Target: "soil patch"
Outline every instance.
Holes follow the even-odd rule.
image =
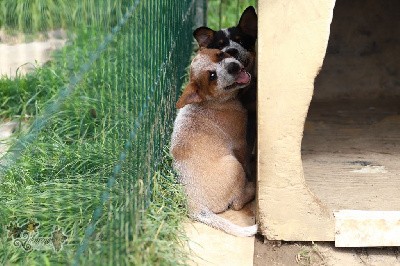
[[[311,265],[315,266],[319,265],[332,266],[354,266],[358,265],[383,266],[395,266],[400,265],[400,247],[370,248],[335,248],[333,242],[320,242],[316,243],[304,242],[292,242],[270,241],[264,241],[262,235],[255,238],[254,257],[254,266],[266,265],[270,266]]]
[[[8,35],[1,31],[0,32],[0,76],[5,75],[12,78],[18,75],[23,75],[35,68],[35,67],[40,66],[49,61],[51,57],[51,53],[57,49],[59,49],[66,44],[67,39],[67,35],[63,30],[49,31],[46,34],[38,35],[37,39],[27,42],[23,35]]]

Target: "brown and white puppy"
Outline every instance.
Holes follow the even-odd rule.
[[[257,28],[257,15],[253,6],[248,6],[243,12],[236,26],[218,30],[214,30],[204,26],[196,29],[193,34],[200,47],[212,48],[219,49],[231,55],[240,61],[245,67],[248,72],[252,75],[252,79],[251,83],[239,92],[239,99],[248,111],[247,138],[248,147],[247,158],[250,163],[247,170],[250,179],[255,179],[256,171],[255,152],[255,148],[257,136],[257,118],[256,116],[257,82],[255,77],[256,73],[256,50]]]
[[[239,226],[215,214],[225,211],[230,207],[235,210],[241,209],[245,204],[253,199],[255,194],[255,184],[247,181],[245,172],[246,136],[246,129],[247,113],[237,97],[238,91],[250,83],[251,77],[240,62],[226,53],[216,49],[210,49],[202,48],[191,62],[189,83],[184,90],[176,105],[179,109],[174,125],[171,143],[171,153],[173,157],[173,163],[186,192],[188,201],[189,215],[194,219],[216,228],[237,236],[253,236],[257,231],[257,225],[245,227]]]

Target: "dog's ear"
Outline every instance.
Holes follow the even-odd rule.
[[[255,38],[257,38],[257,15],[253,6],[249,6],[243,12],[239,21],[238,27],[245,33]]]
[[[198,85],[192,82],[190,82],[183,91],[182,94],[178,100],[175,107],[179,109],[184,107],[185,105],[193,103],[198,103],[202,101],[204,101],[203,100],[198,93],[199,88]]]
[[[215,31],[207,27],[198,27],[193,33],[194,38],[195,38],[199,45],[199,47],[207,47],[211,42],[214,36],[215,32]]]

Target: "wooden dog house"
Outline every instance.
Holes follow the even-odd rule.
[[[305,1],[271,0],[258,2],[259,31],[258,36],[258,194],[258,220],[262,234],[271,240],[302,241],[335,241],[337,246],[400,246],[400,55],[400,2],[396,0],[356,0],[352,1],[316,0]]]

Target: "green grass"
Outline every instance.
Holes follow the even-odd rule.
[[[125,166],[112,189],[107,190],[106,185],[114,167],[118,162],[118,157],[124,138],[117,124],[108,113],[113,111],[101,104],[112,102],[106,92],[95,92],[101,94],[101,102],[88,93],[84,96],[80,93],[73,99],[65,103],[63,110],[57,114],[6,176],[1,188],[0,203],[4,207],[0,212],[0,221],[25,220],[35,218],[41,223],[40,235],[49,236],[54,225],[64,229],[68,237],[68,245],[58,254],[35,252],[27,253],[11,246],[11,241],[5,238],[5,232],[0,232],[0,264],[15,263],[27,265],[38,265],[70,262],[74,257],[74,251],[81,241],[85,229],[91,218],[93,210],[101,205],[100,200],[103,191],[109,191],[110,195],[109,203],[102,207],[105,214],[98,220],[96,233],[89,251],[90,261],[99,261],[95,258],[109,251],[107,243],[114,237],[111,233],[110,226],[115,227],[115,231],[121,230],[118,224],[112,224],[109,217],[120,218],[126,215],[137,222],[125,251],[131,255],[124,260],[131,263],[152,265],[160,263],[168,265],[176,265],[184,261],[184,255],[177,246],[182,244],[179,226],[185,214],[183,195],[170,167],[170,159],[165,151],[162,161],[146,183],[142,172],[137,174],[143,176],[135,186],[126,180],[136,171],[133,167],[136,163],[135,152],[131,151],[128,155],[132,166]],[[137,195],[153,197],[150,203],[134,200]],[[144,186],[148,183],[152,184],[150,196]],[[116,251],[120,248],[117,240],[113,247]],[[96,117],[90,112],[91,108],[96,108]],[[139,210],[137,214],[130,213],[133,209]],[[134,208],[132,204],[139,205]]]
[[[188,62],[191,45],[185,35],[177,44],[176,52],[168,55],[168,49],[174,45],[170,36],[178,36],[182,21],[175,22],[164,14],[159,17],[146,15],[153,9],[154,1],[143,1],[131,22],[116,35],[102,55],[84,75],[82,80],[67,99],[60,103],[59,108],[2,178],[0,189],[0,230],[0,264],[41,265],[67,264],[73,260],[91,221],[96,220],[95,228],[82,257],[78,260],[83,264],[122,262],[137,265],[177,265],[186,263],[188,258],[183,248],[185,240],[181,225],[186,216],[185,200],[181,187],[176,183],[176,179],[167,150],[175,108],[176,92],[182,84],[185,78],[183,62]],[[104,5],[96,6],[93,1],[71,1],[69,7],[63,11],[61,1],[56,9],[52,4],[57,1],[22,1],[0,0],[1,25],[10,31],[32,32],[39,30],[62,27],[75,36],[68,45],[54,55],[51,62],[26,76],[19,76],[12,80],[5,77],[0,79],[0,120],[20,120],[29,124],[42,115],[71,81],[71,77],[80,73],[84,64],[89,60],[125,8],[124,4],[107,5],[115,1],[104,1]],[[12,221],[24,221],[33,218],[40,222],[40,236],[49,236],[55,226],[61,227],[69,239],[59,253],[34,251],[27,253],[13,246],[6,234],[5,225]],[[238,19],[237,3],[233,0],[227,8],[225,23],[235,25]],[[40,3],[49,15],[41,21],[33,6]],[[158,25],[158,38],[152,39],[146,28],[153,24]],[[18,9],[22,12],[15,19],[10,15]],[[160,10],[167,10],[171,4],[165,2]],[[216,1],[209,1],[210,6],[215,5]],[[166,68],[159,70],[164,61]],[[219,15],[210,9],[209,14]],[[21,138],[26,136],[26,132],[21,132]],[[143,122],[136,128],[136,121]],[[240,6],[248,4],[240,0]]]
[[[74,260],[74,252],[70,247],[78,244],[82,236],[81,227],[89,222],[90,217],[87,213],[99,204],[98,196],[104,189],[104,183],[99,182],[101,177],[97,178],[91,172],[82,169],[82,173],[74,173],[75,176],[67,176],[54,172],[64,167],[57,159],[46,162],[38,162],[31,158],[23,158],[24,165],[21,165],[27,172],[17,190],[12,189],[14,184],[3,190],[3,196],[8,198],[9,209],[1,214],[16,217],[22,220],[34,217],[40,222],[40,234],[44,236],[51,235],[51,231],[54,225],[60,226],[65,230],[68,237],[68,244],[58,253],[46,252],[32,252],[28,253],[13,247],[3,233],[0,242],[0,264],[44,265],[48,261],[51,265],[55,263],[66,264]],[[184,239],[183,231],[179,226],[186,214],[184,206],[185,202],[180,186],[176,184],[174,174],[168,166],[159,168],[152,177],[152,187],[153,199],[144,211],[142,222],[139,227],[135,228],[137,232],[133,233],[127,247],[128,257],[123,260],[135,265],[176,265],[184,263],[187,259],[182,247]],[[102,217],[98,222],[95,238],[95,246],[89,249],[89,261],[100,262],[95,257],[108,252],[111,235],[107,216],[120,217],[121,213],[126,213],[131,209],[126,205],[134,203],[130,194],[124,191],[125,200],[115,195],[111,198],[112,202],[121,201],[121,204],[112,204],[119,206],[119,211],[103,209],[108,215]],[[77,161],[76,154],[70,158],[64,159],[65,168],[72,167],[74,163],[83,164],[85,162]],[[38,171],[43,173],[40,183],[32,182],[30,171]],[[95,159],[97,152],[92,151],[92,155],[88,150],[93,148],[86,147],[81,150],[88,158]],[[123,193],[122,184],[117,184],[115,192]],[[170,156],[164,155],[165,165],[169,165]],[[144,188],[140,186],[136,188],[139,193],[145,193]],[[50,158],[36,154],[35,158]],[[65,152],[60,151],[58,156],[65,156]],[[47,164],[48,169],[34,169],[37,167],[44,168]],[[67,173],[71,173],[70,169],[62,169]],[[21,175],[13,178],[21,180]],[[74,204],[66,204],[66,202],[74,202]],[[119,248],[116,243],[113,248]],[[121,230],[116,226],[115,231]],[[57,164],[50,167],[51,163]],[[103,167],[112,166],[107,164]],[[45,150],[42,146],[40,150]],[[49,213],[49,208],[53,210]]]
[[[46,67],[42,68],[38,67],[34,73],[26,76],[18,76],[14,79],[9,79],[5,77],[0,79],[0,120],[9,120],[18,118],[25,119],[37,114],[46,102],[55,94],[57,90],[64,82],[52,69]]]
[[[62,0],[0,0],[0,28],[10,32],[20,32],[29,33],[61,28],[65,28],[70,29],[84,26],[89,27],[107,26],[108,28],[116,23],[121,18],[129,4],[128,2],[107,0],[98,1],[94,0],[72,0],[68,1]]]
[[[225,0],[208,0],[207,13],[207,26],[215,30],[222,28],[226,28],[236,26],[239,21],[240,17],[242,13],[248,6],[252,6],[257,7],[257,0],[239,0],[235,1]]]

